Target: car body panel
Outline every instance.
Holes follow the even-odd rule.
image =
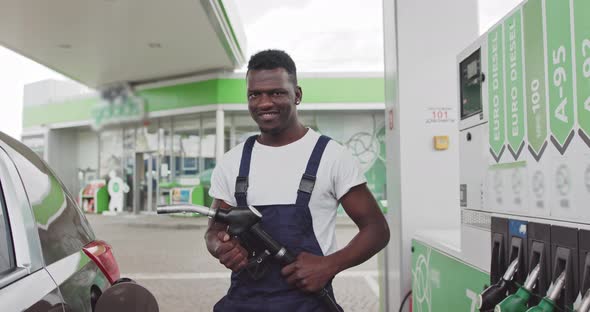
[[[106,277],[94,262],[82,251],[80,251],[58,261],[48,266],[47,269],[50,274],[59,287],[62,296],[67,305],[66,310],[71,311],[88,312],[92,311],[91,301],[92,303],[91,292],[92,288],[100,294],[106,290],[110,285]]]

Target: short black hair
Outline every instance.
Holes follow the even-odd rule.
[[[281,50],[272,49],[268,49],[257,53],[252,56],[249,61],[247,71],[254,70],[270,70],[278,68],[282,68],[285,69],[295,86],[297,86],[297,78],[296,67],[294,62],[292,58],[285,52]]]

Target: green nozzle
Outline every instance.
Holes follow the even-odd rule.
[[[530,298],[531,294],[529,290],[521,286],[516,293],[506,298],[495,307],[495,312],[524,312],[528,309],[527,304]]]
[[[555,302],[554,302],[546,297],[542,299],[538,305],[527,310],[526,312],[553,312],[555,309]]]

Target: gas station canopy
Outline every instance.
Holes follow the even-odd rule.
[[[79,1],[71,0],[40,1],[28,0],[0,0],[0,44],[86,85],[95,88],[120,82],[141,83],[222,70],[233,70],[244,63],[245,40],[240,21],[230,0],[178,0],[174,1],[116,0]]]

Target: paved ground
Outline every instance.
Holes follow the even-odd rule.
[[[229,283],[229,272],[210,256],[205,247],[203,239],[207,220],[203,218],[193,218],[145,215],[136,216],[132,215],[109,216],[87,215],[98,238],[105,240],[112,245],[123,276],[133,278],[153,292],[159,303],[161,311],[211,311],[214,304],[227,290]],[[334,285],[336,298],[346,311],[378,311],[377,256],[363,264],[341,273],[334,281]],[[356,234],[356,228],[347,218],[338,220],[337,237],[340,246],[344,246]]]

